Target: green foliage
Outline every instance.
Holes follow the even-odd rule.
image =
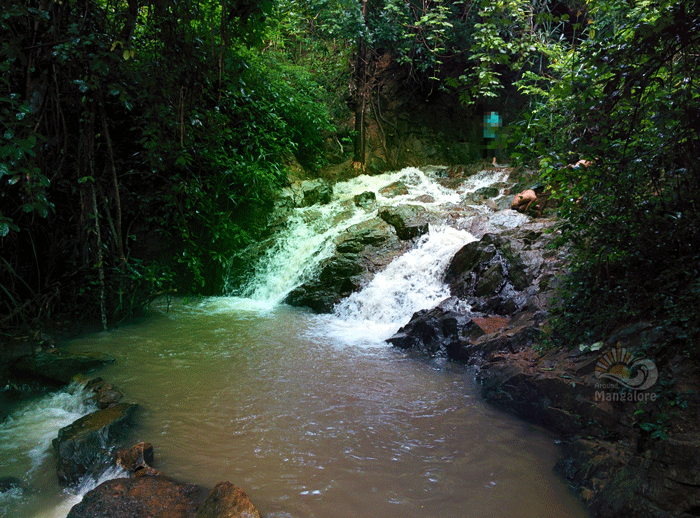
[[[688,406],[688,397],[692,392],[679,392],[674,389],[672,381],[660,380],[654,387],[655,400],[646,400],[639,403],[635,411],[636,425],[652,440],[667,440],[672,430],[673,424],[681,417],[683,412]]]
[[[472,6],[479,16],[473,25],[474,30],[469,48],[469,65],[461,76],[447,79],[448,85],[459,89],[462,103],[469,106],[481,101],[503,95],[507,83],[514,83],[533,78],[537,81],[547,78],[550,62],[565,53],[570,43],[565,37],[565,30],[570,17],[566,13],[559,15],[551,10],[552,3],[524,0],[498,1],[480,0]]]
[[[141,10],[136,2],[109,4],[92,0],[81,0],[45,10],[32,2],[3,9],[0,19],[0,172],[2,211],[0,218],[2,307],[4,324],[26,323],[72,308],[81,315],[94,316],[101,294],[106,294],[109,322],[134,314],[158,293],[183,292],[214,293],[229,255],[252,240],[273,192],[286,179],[285,163],[292,154],[308,168],[319,167],[323,132],[328,126],[323,89],[312,74],[264,47],[275,1],[226,0],[222,2],[159,2]]]
[[[559,331],[575,343],[582,339],[594,340],[622,322],[652,317],[678,329],[677,338],[691,344],[700,329],[694,310],[700,300],[697,281],[700,275],[700,255],[695,244],[700,242],[699,210],[700,180],[697,158],[700,147],[696,129],[700,124],[700,94],[695,80],[700,74],[700,41],[690,36],[700,29],[699,5],[668,1],[652,3],[644,2],[631,9],[625,4],[603,1],[590,4],[593,21],[589,27],[589,38],[561,57],[554,67],[559,76],[546,85],[532,82],[522,87],[537,95],[520,139],[521,158],[538,156],[544,180],[562,202],[560,213],[564,218],[562,241],[572,246],[573,260],[559,315]],[[590,167],[564,167],[581,158],[594,161]]]

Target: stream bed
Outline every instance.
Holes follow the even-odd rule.
[[[87,334],[60,345],[71,351],[98,351],[115,357],[117,361],[96,373],[123,391],[125,401],[139,404],[129,442],[147,441],[155,445],[155,467],[172,478],[210,488],[224,479],[243,487],[265,518],[454,517],[585,518],[588,512],[552,469],[561,452],[550,434],[490,408],[481,401],[473,369],[443,360],[429,360],[389,346],[386,341],[419,310],[433,307],[450,295],[441,278],[449,260],[460,247],[473,240],[467,218],[441,224],[439,214],[466,207],[494,227],[513,228],[528,218],[515,212],[468,205],[470,193],[508,178],[503,170],[480,172],[454,191],[440,186],[429,173],[412,168],[403,171],[336,184],[333,204],[299,209],[291,216],[285,232],[241,295],[193,300],[158,300],[141,320],[106,332]],[[391,199],[377,195],[377,206],[418,202],[438,216],[410,250],[396,259],[361,290],[340,303],[333,314],[319,315],[282,303],[287,293],[317,271],[317,265],[332,252],[333,239],[347,228],[377,215],[352,204],[353,195],[399,181],[405,183],[407,193]],[[51,442],[60,428],[92,410],[83,403],[84,393],[64,391],[32,401],[0,424],[0,475],[21,478],[26,490],[0,493],[0,518],[64,518],[94,480],[69,493],[58,488]]]

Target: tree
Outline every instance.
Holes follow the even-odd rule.
[[[217,274],[228,260],[231,249],[248,241],[245,214],[253,213],[283,177],[282,158],[287,151],[296,151],[312,161],[320,146],[319,126],[325,116],[305,86],[291,91],[289,75],[283,76],[246,49],[262,42],[273,1],[221,0],[185,4],[166,0],[148,4],[94,0],[57,3],[43,0],[9,5],[0,14],[0,49],[2,130],[0,134],[0,176],[2,180],[0,230],[3,325],[31,322],[72,306],[77,313],[94,314],[93,308],[101,306],[103,323],[137,311],[156,294],[177,287],[189,291],[215,291]]]
[[[557,66],[561,79],[556,79],[529,120],[529,135],[554,135],[547,140],[537,137],[522,142],[529,148],[538,148],[545,181],[553,187],[562,204],[564,240],[573,246],[572,272],[568,280],[568,294],[561,307],[560,327],[570,340],[595,340],[619,322],[649,317],[677,327],[679,340],[691,340],[700,327],[694,308],[700,300],[700,256],[694,243],[700,242],[699,208],[700,172],[697,162],[700,140],[696,130],[700,122],[700,90],[696,82],[700,74],[700,5],[677,1],[641,2],[630,8],[625,4],[601,0],[590,4],[589,38],[566,54]],[[591,167],[567,168],[562,165],[582,157],[592,162]]]

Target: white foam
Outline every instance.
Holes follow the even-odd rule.
[[[11,466],[22,470],[26,477],[43,464],[51,452],[51,441],[58,436],[58,431],[83,416],[95,410],[93,406],[85,404],[87,393],[82,386],[75,384],[64,390],[47,395],[29,404],[5,419],[0,425],[0,453],[3,459],[0,463],[0,467],[7,469]]]
[[[324,334],[347,343],[364,344],[377,344],[391,336],[419,310],[432,308],[450,295],[448,287],[444,283],[444,272],[455,253],[464,245],[476,239],[466,231],[446,227],[430,228],[429,233],[422,237],[414,249],[397,258],[383,271],[377,274],[365,288],[343,300],[335,309],[333,317],[326,319]]]

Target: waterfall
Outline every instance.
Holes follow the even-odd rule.
[[[445,214],[454,209],[463,209],[469,205],[480,214],[490,214],[500,226],[513,226],[521,223],[526,217],[511,211],[492,212],[484,206],[474,205],[468,196],[477,190],[508,179],[508,171],[504,169],[486,170],[471,176],[454,189],[446,188],[436,180],[444,168],[419,169],[411,167],[399,171],[376,176],[363,175],[335,185],[333,198],[330,204],[295,209],[275,243],[267,252],[240,294],[245,299],[270,308],[282,302],[289,292],[318,273],[322,261],[335,253],[335,239],[352,226],[377,217],[379,208],[407,204],[424,206],[431,214]],[[333,334],[344,341],[363,342],[380,342],[389,337],[418,310],[431,308],[450,295],[442,280],[442,275],[453,255],[463,246],[477,238],[464,229],[470,221],[466,217],[456,222],[457,228],[443,224],[431,225],[428,233],[418,240],[412,250],[395,259],[361,291],[353,294],[336,307],[333,315],[318,317],[325,322],[319,326],[319,332]],[[367,191],[376,193],[376,207],[369,211],[355,205],[352,197]],[[382,189],[400,181],[408,192],[392,197],[382,196]],[[502,217],[502,212],[513,213]]]
[[[399,171],[376,176],[362,175],[348,181],[335,184],[333,200],[328,204],[295,209],[293,214],[287,219],[285,228],[257,266],[254,274],[237,295],[273,306],[283,301],[290,291],[314,275],[322,261],[332,255],[335,249],[334,240],[351,226],[367,221],[377,216],[377,209],[368,211],[354,205],[353,196],[369,191],[376,193],[376,207],[396,206],[409,202],[413,205],[421,205],[427,208],[460,203],[461,194],[439,185],[429,174],[419,169],[411,167]],[[381,194],[381,189],[396,182],[401,182],[406,186],[408,193],[389,198]],[[415,198],[428,195],[432,201],[422,201]]]
[[[449,291],[442,280],[443,273],[454,254],[464,245],[476,239],[466,231],[444,226],[437,228],[430,227],[429,233],[421,238],[413,249],[394,260],[385,270],[377,274],[365,289],[351,295],[335,308],[334,318],[328,323],[332,333],[346,341],[382,341],[391,336],[400,326],[405,324],[416,311],[433,307],[450,295]]]
[[[51,442],[58,435],[58,431],[83,416],[95,410],[93,406],[85,404],[88,394],[82,386],[72,385],[67,389],[39,398],[6,418],[0,425],[0,451],[3,460],[0,464],[3,472],[22,474],[26,478],[32,477],[34,473],[51,454]]]

